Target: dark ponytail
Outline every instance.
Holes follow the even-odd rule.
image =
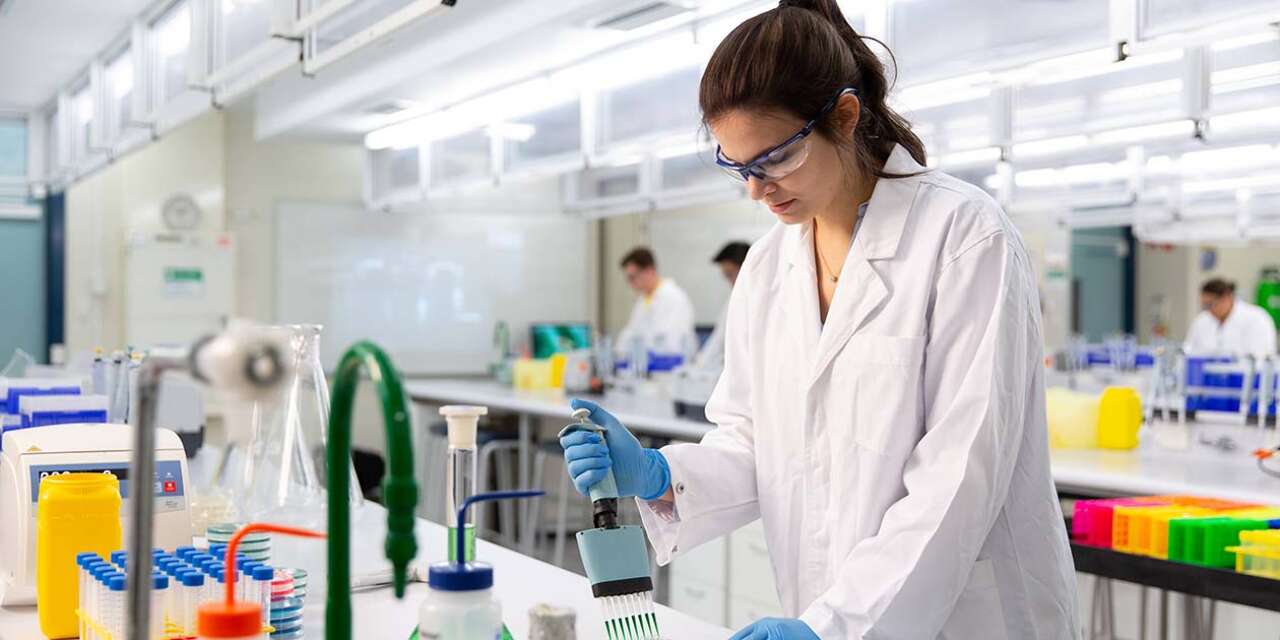
[[[855,33],[834,0],[783,0],[778,7],[744,21],[719,44],[704,72],[700,86],[699,101],[705,125],[735,109],[782,110],[806,121],[814,116],[843,86],[856,86],[862,110],[851,140],[841,140],[838,110],[819,121],[817,131],[853,155],[852,159],[864,174],[890,178],[903,176],[883,172],[883,166],[895,145],[902,145],[919,165],[926,165],[925,147],[907,121],[889,107],[886,100],[890,87],[884,65],[867,44],[867,40],[881,42]]]

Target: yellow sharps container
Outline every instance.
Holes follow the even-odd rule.
[[[36,573],[37,607],[41,631],[49,638],[76,638],[80,632],[76,613],[79,597],[77,553],[94,552],[103,557],[120,548],[122,543],[121,500],[118,478],[110,473],[70,473],[49,476],[39,482],[36,530]]]

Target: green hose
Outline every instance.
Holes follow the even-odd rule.
[[[352,346],[343,356],[334,376],[328,432],[328,463],[329,475],[328,498],[328,588],[325,618],[325,636],[327,640],[350,640],[352,636],[352,608],[350,596],[350,474],[339,471],[349,468],[351,450],[351,418],[362,370],[367,372],[376,390],[382,407],[387,444],[388,470],[381,489],[388,514],[388,529],[384,547],[385,555],[392,562],[395,596],[402,599],[406,588],[408,566],[417,550],[414,532],[414,511],[417,503],[418,489],[413,470],[410,415],[400,377],[386,354],[372,342],[362,341]]]

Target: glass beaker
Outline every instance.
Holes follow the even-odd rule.
[[[263,520],[314,529],[324,529],[327,518],[327,433],[330,404],[329,391],[320,357],[321,325],[292,325],[273,328],[283,333],[292,351],[293,366],[291,379],[272,397],[254,403],[251,414],[251,435],[242,473],[241,492],[241,514],[249,520]],[[353,508],[360,506],[362,499],[352,464],[348,461],[347,468],[338,472],[351,473],[350,494]]]

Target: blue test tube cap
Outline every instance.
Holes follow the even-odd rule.
[[[114,575],[109,580],[107,584],[109,590],[115,592],[124,591],[126,587],[126,578],[122,575]]]
[[[168,589],[169,585],[169,578],[162,574],[153,576],[153,589],[160,590]]]
[[[97,567],[93,570],[94,577],[101,582],[105,582],[104,577],[111,574],[116,573],[113,567],[109,565],[104,564]]]
[[[122,566],[127,559],[127,551],[120,550],[110,553],[110,559],[112,563],[118,566]]]
[[[183,545],[185,546],[180,546],[175,549],[174,555],[180,559],[184,559],[188,556],[195,553],[196,551],[195,547],[187,545]]]
[[[183,586],[188,587],[199,587],[204,585],[204,575],[196,572],[187,572],[180,575]]]
[[[81,552],[76,555],[76,561],[78,565],[82,567],[86,565],[88,561],[97,557],[97,554],[93,552]]]
[[[226,545],[220,544],[211,544],[208,553],[216,557],[221,557],[225,556],[226,550]]]
[[[273,567],[266,565],[259,565],[253,568],[252,576],[255,581],[268,581],[273,579],[274,575],[274,571]]]

